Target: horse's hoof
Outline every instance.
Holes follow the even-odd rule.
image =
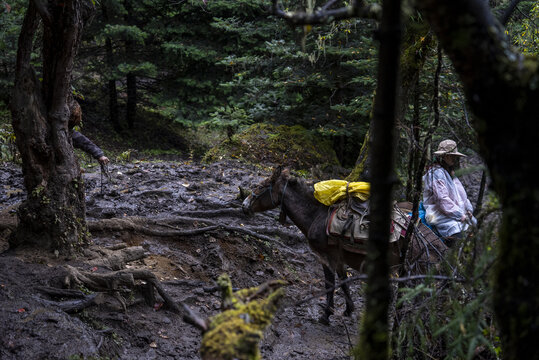
[[[353,307],[347,307],[343,313],[344,316],[349,317],[352,315],[355,310],[356,309],[352,306]]]
[[[330,324],[329,319],[329,317],[327,316],[323,316],[319,318],[318,322],[324,325],[328,326]]]

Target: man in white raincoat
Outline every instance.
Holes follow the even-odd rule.
[[[424,185],[423,198],[423,204],[426,212],[425,216],[427,223],[431,226],[441,235],[448,246],[451,246],[455,240],[463,238],[464,233],[468,228],[470,224],[476,224],[476,219],[472,216],[473,209],[460,180],[454,176],[454,167],[457,165],[459,157],[467,156],[457,151],[457,146],[455,141],[451,140],[444,140],[439,145],[438,150],[434,152],[437,158],[433,166],[429,168],[423,178]]]

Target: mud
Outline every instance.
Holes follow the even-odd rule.
[[[183,161],[114,164],[110,166],[110,178],[96,167],[85,172],[87,215],[89,221],[138,216],[154,219],[190,218],[175,229],[195,229],[217,222],[233,228],[263,227],[280,230],[278,236],[269,232],[266,238],[258,238],[239,231],[214,229],[199,235],[181,236],[152,236],[130,231],[97,231],[92,234],[92,246],[108,247],[122,243],[143,246],[147,257],[131,263],[127,267],[149,269],[157,275],[167,292],[177,301],[182,301],[206,319],[220,310],[220,295],[212,290],[216,278],[224,272],[229,274],[236,288],[255,286],[272,279],[287,280],[286,297],[271,326],[267,330],[261,346],[263,359],[349,359],[352,344],[356,343],[359,318],[363,306],[360,282],[351,285],[357,311],[352,317],[342,317],[345,305],[339,290],[336,296],[336,311],[328,327],[317,322],[324,302],[322,268],[297,229],[292,224],[278,225],[278,211],[272,211],[249,218],[241,214],[238,186],[246,188],[266,177],[270,170],[229,161],[207,165]],[[32,249],[7,249],[4,231],[0,243],[0,348],[0,359],[77,359],[84,358],[139,359],[199,359],[200,331],[183,321],[181,317],[157,304],[149,307],[133,293],[122,293],[128,305],[126,312],[110,294],[104,294],[95,305],[70,315],[49,304],[51,297],[36,290],[38,286],[60,287],[68,264],[87,271],[107,272],[111,269],[92,266],[84,255],[68,258]],[[2,164],[0,171],[0,210],[2,222],[13,222],[16,206],[25,196],[20,168],[12,164]]]

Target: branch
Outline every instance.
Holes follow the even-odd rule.
[[[15,75],[16,73],[16,82],[22,81],[22,72],[30,67],[30,62],[34,37],[36,31],[39,23],[36,12],[36,7],[33,2],[30,2],[23,21],[18,40],[16,67]],[[15,92],[22,86],[15,85]]]
[[[312,13],[310,13],[303,11],[292,12],[283,10],[278,0],[273,1],[272,11],[274,15],[284,19],[291,24],[295,25],[318,24],[326,24],[338,20],[348,19],[357,17],[371,19],[380,20],[381,16],[381,7],[377,4],[367,4],[362,0],[353,0],[351,5],[335,9],[328,9],[333,5],[335,1],[331,0],[323,6]]]
[[[505,26],[506,25],[517,6],[522,0],[513,0],[505,10],[499,20],[501,24]]]
[[[464,278],[458,277],[454,277],[438,275],[413,275],[411,276],[394,278],[390,278],[389,281],[395,283],[403,283],[415,280],[419,280],[428,279],[444,281],[451,281],[461,283],[468,281]],[[356,281],[365,281],[368,279],[368,275],[362,274],[361,275],[350,277],[338,283],[332,287],[319,292],[307,298],[294,303],[294,306],[298,306],[320,297],[326,294],[334,291],[343,285]]]
[[[43,21],[46,26],[51,27],[53,22],[53,19],[47,7],[47,1],[41,0],[34,0],[33,3],[35,4],[37,11],[40,15]]]

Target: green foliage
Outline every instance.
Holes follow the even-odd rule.
[[[459,274],[466,279],[462,282],[451,281],[447,282],[428,280],[411,287],[401,289],[398,305],[399,325],[393,335],[394,356],[398,358],[414,359],[418,353],[430,358],[449,359],[500,358],[500,341],[493,316],[492,297],[492,287],[489,282],[491,269],[496,257],[495,227],[493,221],[478,234],[469,238],[456,249],[452,249],[448,271],[452,274]]]
[[[106,24],[102,32],[102,37],[108,37],[115,40],[130,41],[143,45],[145,40],[149,35],[145,32],[135,26],[125,25],[116,25]]]
[[[514,15],[513,19],[507,27],[507,34],[511,36],[513,42],[523,54],[539,55],[539,3],[536,1],[522,1],[519,5],[519,11]]]
[[[0,73],[3,73],[0,77],[0,101],[8,102],[9,97],[13,82],[17,47],[17,41],[27,5],[27,1],[21,0],[15,0],[7,2],[0,2]]]
[[[0,161],[16,161],[18,157],[18,152],[15,141],[16,139],[11,123],[11,114],[5,103],[0,99]]]
[[[0,124],[0,161],[14,161],[17,159],[18,153],[15,143],[15,135],[12,128],[10,124]]]
[[[85,39],[80,51],[79,64],[84,70],[78,80],[77,88],[83,89],[87,98],[105,98],[103,83],[109,79],[115,79],[119,95],[125,92],[124,78],[127,73],[136,74],[138,85],[137,99],[140,106],[173,122],[193,128],[203,124],[201,130],[210,127],[223,129],[229,135],[251,122],[271,121],[280,124],[297,124],[309,129],[317,129],[326,136],[347,138],[351,145],[362,137],[368,126],[368,114],[375,85],[375,47],[370,35],[376,26],[372,21],[352,20],[313,28],[309,33],[302,33],[269,16],[267,5],[263,0],[246,0],[233,2],[222,0],[206,2],[191,0],[177,4],[165,1],[127,1],[109,0],[102,3],[90,29],[84,33]],[[112,64],[105,64],[104,47],[107,39],[112,43],[113,59]],[[349,145],[343,155],[353,160],[358,150]],[[119,105],[124,106],[125,97],[119,97]],[[95,86],[95,79],[101,79],[101,86]],[[288,3],[295,7],[298,3]]]
[[[140,76],[154,76],[157,72],[156,66],[149,62],[144,62],[140,63],[134,64],[123,63],[117,65],[117,71],[119,74],[126,75],[129,73],[133,73]]]
[[[247,114],[243,108],[233,107],[225,106],[227,107],[220,107],[214,112],[210,114],[211,117],[209,121],[202,122],[201,126],[206,126],[210,128],[226,128],[229,139],[232,135],[234,133],[243,126],[252,124],[253,120],[251,115]]]

